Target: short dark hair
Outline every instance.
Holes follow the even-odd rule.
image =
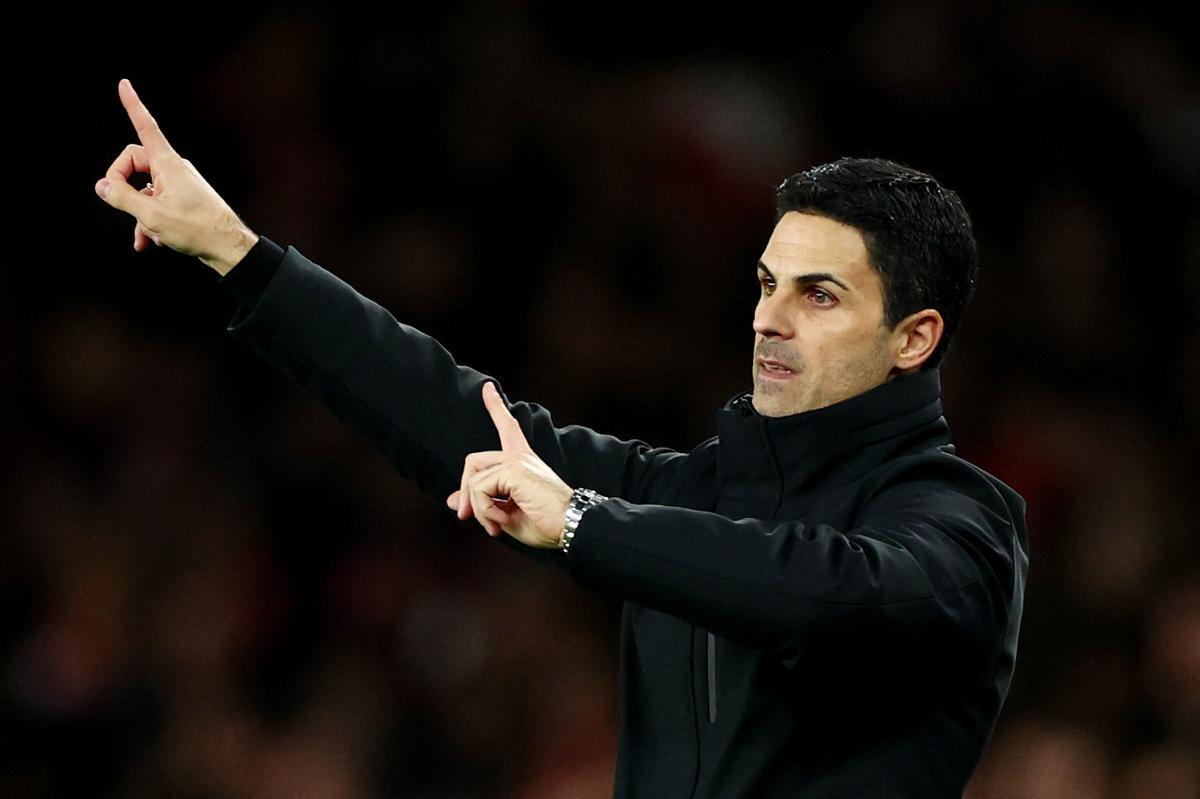
[[[944,320],[944,333],[934,352],[922,364],[921,371],[941,364],[974,290],[978,255],[969,215],[958,195],[928,174],[882,158],[843,158],[788,177],[776,189],[776,223],[790,210],[826,217],[856,228],[863,236],[871,266],[880,274],[884,297],[884,323],[890,328],[909,315],[925,308],[938,309]]]

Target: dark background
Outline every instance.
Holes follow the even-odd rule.
[[[686,450],[715,432],[713,411],[750,384],[755,261],[771,231],[773,187],[787,175],[842,155],[882,155],[926,170],[960,192],[973,216],[982,254],[978,292],[943,371],[946,410],[960,453],[1013,485],[1028,499],[1032,565],[1015,680],[969,797],[1194,797],[1200,793],[1200,561],[1196,523],[1199,431],[1200,104],[1195,34],[1178,13],[1113,4],[890,1],[791,8],[500,1],[369,10],[340,5],[104,9],[85,19],[50,7],[13,19],[3,65],[8,241],[0,258],[0,419],[0,795],[140,797],[608,797],[615,754],[617,603],[587,594],[559,572],[509,551],[402,480],[365,441],[224,333],[234,306],[199,260],[168,251],[133,252],[133,220],[97,199],[92,186],[134,134],[116,93],[127,76],[171,140],[255,231],[296,248],[505,386],[507,394],[551,407],[556,420]]]

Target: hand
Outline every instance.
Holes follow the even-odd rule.
[[[564,526],[565,514],[573,492],[533,451],[493,383],[489,381],[483,386],[483,401],[500,436],[502,450],[471,453],[466,457],[460,488],[447,497],[447,507],[457,510],[459,519],[467,519],[472,513],[492,538],[504,531],[528,546],[544,548],[557,547]]]
[[[127,79],[121,79],[118,88],[119,95],[141,143],[128,145],[114,161],[96,187],[96,193],[110,205],[135,217],[134,249],[139,252],[145,249],[150,241],[188,255],[194,255],[221,274],[226,274],[253,247],[258,238],[209,185],[188,160],[181,158],[171,146]],[[129,185],[128,180],[135,172],[151,175],[151,184],[139,191]]]

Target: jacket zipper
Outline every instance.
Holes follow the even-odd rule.
[[[778,483],[778,492],[777,499],[774,510],[772,514],[772,520],[778,518],[784,499],[784,478],[774,448],[766,431],[765,420],[760,419],[759,427],[762,439],[769,458],[776,475]]]
[[[717,714],[716,660],[716,639],[713,633],[707,632],[707,679],[708,701],[708,715],[710,723],[715,723]]]
[[[716,671],[717,649],[717,638],[712,632],[707,632],[707,650],[706,654],[707,666],[707,683],[708,717],[710,723],[715,723],[717,718],[717,678]],[[759,425],[760,432],[766,445],[777,474],[779,473],[779,467],[767,438],[764,424],[760,418]],[[750,403],[751,394],[747,393],[737,398],[733,404],[753,413],[752,407]],[[776,516],[782,503],[782,478],[780,478],[780,492],[779,503],[776,509]]]

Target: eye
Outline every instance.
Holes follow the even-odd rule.
[[[818,305],[832,305],[836,300],[836,298],[821,288],[813,287],[810,291],[810,295],[813,296]]]
[[[768,294],[774,289],[774,282],[772,279],[765,277],[760,277],[759,280],[760,285],[763,291]]]

